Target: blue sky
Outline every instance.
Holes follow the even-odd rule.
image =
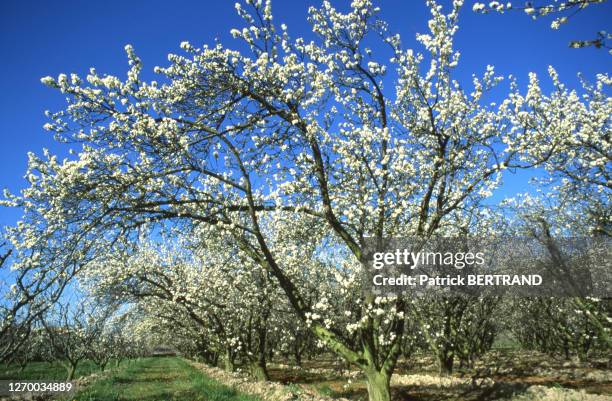
[[[28,151],[39,153],[46,147],[62,155],[66,149],[54,143],[51,135],[41,128],[45,121],[44,110],[57,110],[63,106],[63,96],[39,83],[42,76],[75,72],[84,77],[92,65],[100,72],[124,76],[127,69],[124,45],[131,43],[149,71],[156,65],[167,65],[166,56],[169,52],[179,52],[179,42],[187,40],[196,45],[211,43],[217,38],[230,47],[239,45],[229,34],[230,29],[241,25],[232,1],[220,0],[128,1],[108,0],[99,2],[81,1],[8,0],[0,2],[0,141],[0,187],[16,192],[25,185],[24,178]],[[592,79],[597,72],[609,72],[612,58],[605,50],[588,49],[570,50],[566,44],[573,39],[591,39],[599,29],[610,30],[609,22],[612,18],[612,2],[589,8],[571,19],[569,24],[556,31],[549,29],[550,19],[534,21],[522,13],[479,15],[471,11],[472,1],[467,1],[463,11],[456,46],[462,53],[458,78],[467,84],[472,73],[482,74],[487,64],[493,64],[500,74],[515,74],[524,89],[529,70],[545,76],[548,64],[556,67],[562,79],[571,87],[577,85],[576,74],[581,71],[587,79]],[[429,13],[423,1],[383,0],[378,2],[382,10],[382,17],[388,21],[392,32],[401,33],[405,47],[421,50],[413,38],[417,32],[426,32]],[[320,1],[276,1],[272,3],[276,23],[286,23],[292,36],[311,36],[305,13],[310,5],[319,5]],[[507,177],[502,193],[508,194],[525,189],[525,177]],[[19,217],[19,211],[0,208],[0,225],[13,224]],[[340,9],[346,8],[350,1],[331,1]]]

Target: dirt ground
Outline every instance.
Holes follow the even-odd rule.
[[[428,401],[461,400],[470,401],[493,400],[579,400],[591,400],[595,401],[612,400],[612,372],[610,359],[604,356],[585,362],[552,358],[544,354],[510,351],[496,351],[489,354],[472,369],[458,370],[448,377],[439,377],[434,360],[428,357],[413,358],[410,362],[400,361],[391,382],[393,398],[398,401]],[[317,390],[320,394],[335,398],[344,398],[352,400],[361,400],[368,399],[365,384],[357,371],[349,368],[332,358],[305,361],[300,368],[284,364],[270,364],[270,380],[288,385],[303,385]]]

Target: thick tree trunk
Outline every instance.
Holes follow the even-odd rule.
[[[439,372],[440,376],[447,376],[453,373],[453,369],[454,355],[452,354],[443,353],[439,355]]]
[[[256,362],[252,362],[250,366],[250,370],[252,375],[256,380],[261,381],[267,381],[269,380],[269,376],[266,365],[265,360],[258,359]]]
[[[269,377],[267,369],[266,359],[267,355],[266,349],[267,343],[267,328],[265,325],[265,319],[263,324],[258,327],[258,338],[257,357],[257,361],[251,365],[251,369],[253,376],[259,381],[268,381]]]
[[[390,375],[385,374],[380,372],[376,370],[366,371],[366,379],[368,394],[368,401],[391,401],[390,390]]]

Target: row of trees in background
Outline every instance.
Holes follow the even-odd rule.
[[[179,305],[162,305],[154,303],[157,308],[154,312],[137,308],[131,312],[139,316],[134,325],[116,324],[90,316],[83,322],[80,307],[74,310],[80,315],[69,321],[69,313],[63,311],[58,320],[50,318],[33,325],[27,338],[6,362],[18,365],[23,370],[29,363],[44,361],[61,361],[67,369],[67,380],[72,380],[79,363],[85,360],[92,361],[103,371],[111,360],[118,365],[121,360],[150,355],[156,344],[162,344],[178,351],[181,355],[232,371],[239,367],[261,380],[267,380],[267,363],[274,361],[301,367],[304,359],[310,360],[328,353],[324,346],[288,312],[269,318],[270,327],[260,328],[247,325],[241,334],[229,338],[217,333],[212,334]],[[469,369],[490,350],[500,333],[513,335],[523,349],[547,353],[554,357],[575,358],[585,361],[605,354],[609,346],[598,337],[599,329],[583,314],[591,313],[603,320],[610,314],[609,304],[592,299],[586,310],[576,310],[575,303],[547,298],[515,300],[500,306],[499,299],[481,299],[453,298],[435,301],[447,304],[447,309],[440,308],[406,332],[402,350],[403,359],[409,363],[415,355],[424,356],[431,355],[437,362],[442,375],[452,373],[454,368]],[[220,316],[232,325],[233,314]],[[429,311],[429,308],[414,306],[413,310]]]
[[[381,297],[361,289],[359,276],[367,238],[478,235],[609,235],[610,167],[610,77],[601,74],[594,84],[584,83],[581,93],[566,88],[552,68],[548,71],[554,90],[547,96],[534,73],[524,94],[512,78],[507,96],[492,104],[489,92],[504,80],[490,67],[468,87],[452,78],[460,56],[453,46],[462,1],[454,1],[449,15],[432,0],[428,34],[416,35],[426,54],[407,49],[378,16],[378,9],[368,0],[355,0],[346,14],[326,3],[308,12],[316,40],[292,39],[286,26],[274,23],[270,2],[250,1],[236,7],[246,26],[231,32],[248,50],[234,50],[219,44],[197,48],[185,41],[182,55],[169,55],[170,66],[155,69],[161,80],[147,82],[141,77],[142,63],[130,46],[126,46],[130,67],[126,80],[92,71],[83,80],[76,74],[42,78],[45,84],[62,92],[69,102],[65,110],[49,114],[48,128],[58,140],[80,148],[64,161],[46,152],[43,158],[30,154],[27,187],[20,196],[8,194],[2,203],[24,209],[24,218],[7,236],[15,247],[14,270],[19,275],[11,307],[5,310],[3,333],[33,325],[53,311],[68,283],[76,283],[93,296],[130,306],[140,319],[139,330],[171,341],[186,353],[233,369],[236,363],[247,364],[256,377],[267,378],[266,365],[272,355],[292,355],[297,364],[317,344],[365,374],[370,401],[389,401],[389,382],[399,358],[427,348],[439,360],[442,373],[450,372],[456,362],[467,367],[490,348],[499,330],[512,330],[526,347],[581,356],[609,343],[608,306],[598,300],[522,300],[517,312],[496,298],[413,299],[405,296]],[[540,168],[544,199],[528,197],[501,205],[503,212],[483,206],[507,171]],[[559,345],[533,331],[535,321],[547,326],[546,333],[558,335]],[[541,302],[566,313],[570,326],[555,314],[544,315]],[[3,357],[15,353],[21,339],[3,348]]]
[[[98,306],[94,308],[85,305],[92,300],[79,300],[79,304],[74,306],[67,304],[56,304],[47,315],[30,323],[26,337],[21,330],[11,330],[3,335],[2,340],[14,343],[18,340],[10,337],[19,337],[20,346],[14,349],[5,359],[5,363],[19,366],[21,372],[32,362],[60,362],[66,369],[66,380],[73,380],[78,366],[85,360],[92,362],[103,372],[111,360],[118,365],[123,359],[131,359],[150,354],[153,345],[131,335],[131,327],[124,316],[111,315],[109,310],[100,311]]]
[[[267,379],[267,363],[274,359],[290,360],[299,367],[305,354],[310,358],[328,351],[323,342],[310,330],[313,321],[319,321],[354,347],[358,340],[359,322],[363,317],[364,288],[359,269],[350,270],[337,255],[315,255],[309,252],[290,254],[296,261],[293,280],[308,296],[306,301],[311,311],[304,322],[297,318],[288,301],[267,273],[256,266],[248,266],[248,259],[241,258],[239,250],[230,248],[224,240],[224,247],[215,247],[210,236],[205,244],[195,244],[167,247],[178,236],[147,244],[128,257],[113,257],[101,261],[105,268],[89,277],[97,295],[112,293],[115,298],[131,303],[151,328],[147,331],[167,336],[159,339],[160,343],[173,343],[183,354],[204,359],[208,363],[233,371],[237,365],[247,368],[256,378]],[[509,335],[517,340],[524,349],[531,349],[561,357],[588,360],[591,355],[599,356],[609,348],[608,340],[610,305],[609,300],[560,298],[519,298],[508,295],[458,296],[442,296],[438,295],[414,297],[399,311],[393,309],[394,297],[378,297],[374,299],[372,312],[384,325],[384,320],[399,313],[406,323],[400,348],[401,355],[408,361],[416,354],[434,356],[442,375],[451,374],[454,367],[473,368],[475,362],[490,350],[500,333]],[[376,342],[393,341],[393,334],[389,332],[377,337]],[[300,244],[307,248],[307,239],[300,239]],[[189,238],[198,238],[196,234],[190,234]],[[211,247],[202,253],[202,247]]]

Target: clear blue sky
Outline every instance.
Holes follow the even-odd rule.
[[[156,0],[52,1],[5,0],[0,3],[0,139],[0,187],[17,191],[25,185],[26,153],[31,150],[39,154],[44,146],[61,154],[65,153],[41,127],[45,123],[44,110],[57,110],[62,106],[63,98],[58,92],[45,87],[39,81],[42,76],[76,72],[83,77],[92,65],[100,72],[125,76],[127,65],[123,47],[128,43],[133,45],[149,71],[156,65],[167,65],[166,53],[179,51],[179,43],[187,39],[195,45],[210,43],[217,37],[226,45],[237,46],[229,34],[230,29],[241,25],[231,0],[186,0],[160,1]],[[577,85],[576,72],[582,72],[590,80],[598,72],[610,72],[612,57],[605,50],[585,49],[573,50],[566,46],[571,39],[588,39],[594,37],[597,30],[609,30],[612,19],[612,2],[587,9],[557,31],[549,29],[550,19],[534,21],[522,13],[479,15],[471,11],[472,1],[467,1],[461,17],[461,28],[457,38],[457,47],[462,54],[459,72],[467,80],[473,72],[481,75],[487,64],[495,65],[499,73],[516,75],[524,88],[528,71],[534,71],[543,77],[549,64],[555,66],[563,80],[571,86]],[[391,31],[402,34],[404,46],[420,49],[413,38],[417,32],[426,32],[429,13],[422,0],[383,0],[378,2],[382,9],[382,16],[390,23]],[[305,12],[310,5],[319,5],[320,1],[276,1],[272,3],[276,23],[286,22],[293,37],[311,35]],[[0,225],[15,223],[20,213],[16,211],[0,207]],[[507,178],[504,194],[524,189],[524,179]],[[340,8],[347,8],[348,0],[331,1]]]

